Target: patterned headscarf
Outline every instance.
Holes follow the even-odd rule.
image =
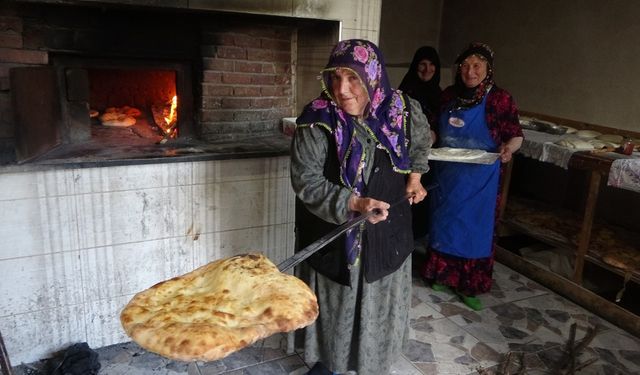
[[[455,80],[455,86],[457,95],[456,102],[454,106],[454,110],[470,108],[480,103],[486,94],[494,86],[493,75],[493,63],[494,53],[492,49],[486,44],[478,42],[472,42],[459,54],[455,61],[457,68]],[[474,55],[487,62],[487,75],[480,84],[472,88],[468,88],[461,79],[461,66],[465,59]]]
[[[366,40],[352,39],[339,42],[333,49],[326,67],[322,71],[322,94],[306,106],[296,122],[300,126],[322,126],[332,133],[336,143],[338,159],[340,163],[340,182],[360,197],[364,188],[363,173],[365,166],[364,148],[356,136],[356,118],[346,113],[338,106],[331,90],[331,75],[336,69],[343,68],[353,71],[363,83],[369,96],[369,102],[365,108],[363,119],[365,130],[378,141],[377,147],[387,151],[395,171],[402,173],[409,173],[408,140],[406,136],[406,125],[407,113],[406,104],[400,91],[390,88],[382,54],[375,44]],[[353,233],[347,235],[347,254],[349,262],[353,264],[359,253],[359,236]]]

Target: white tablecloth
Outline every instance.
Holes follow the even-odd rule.
[[[572,135],[556,135],[525,129],[523,129],[525,139],[519,153],[527,157],[556,165],[566,169],[568,168],[568,163],[573,153],[580,150],[571,149],[557,145],[555,142],[568,137],[572,137]],[[609,172],[607,185],[615,187],[640,192],[640,152],[635,152],[630,156],[611,153],[602,154],[602,156],[614,159]]]

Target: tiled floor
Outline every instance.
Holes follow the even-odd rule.
[[[491,293],[482,297],[485,308],[475,313],[461,304],[456,296],[431,290],[418,277],[414,277],[413,299],[410,321],[410,336],[403,355],[393,367],[393,374],[409,375],[454,374],[495,374],[514,373],[520,365],[530,375],[563,373],[554,368],[563,355],[564,345],[569,337],[571,324],[577,323],[576,340],[582,339],[588,327],[598,327],[599,333],[578,358],[578,365],[593,361],[575,374],[640,374],[640,340],[504,266],[497,263],[494,274],[495,282]],[[132,342],[97,349],[102,367],[99,374],[107,375],[144,374],[163,375],[210,375],[217,374],[238,375],[305,374],[309,369],[301,352],[288,353],[282,348],[286,348],[286,335],[276,335],[219,361],[188,363],[172,361],[146,351]],[[15,368],[15,375],[34,373],[27,367],[37,368],[40,363]],[[507,353],[512,360],[506,362]],[[508,371],[503,366],[510,363]]]

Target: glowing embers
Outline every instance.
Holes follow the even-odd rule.
[[[176,128],[178,116],[177,106],[178,100],[177,96],[174,95],[172,99],[165,103],[158,105],[153,105],[152,108],[153,119],[157,126],[162,130],[164,138],[177,138],[177,128]]]

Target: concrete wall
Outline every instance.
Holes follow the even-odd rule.
[[[443,7],[440,47],[443,63],[451,64],[459,51],[469,42],[474,40],[485,41],[494,48],[496,55],[495,65],[496,82],[514,95],[520,109],[627,130],[640,131],[640,76],[636,73],[640,62],[640,21],[640,1],[613,1],[585,0],[578,2],[543,0],[536,1],[520,0],[505,1],[489,0],[446,0]]]
[[[406,73],[417,48],[426,45],[430,45],[437,49],[439,46],[440,24],[443,2],[442,0],[402,0],[398,1],[383,1],[380,30],[380,40],[379,45],[386,60],[388,73],[393,87],[397,87]]]
[[[290,186],[288,157],[273,158],[177,163],[0,174],[0,210],[3,214],[3,223],[0,227],[0,275],[0,328],[13,365],[48,357],[73,343],[85,341],[93,348],[129,341],[119,322],[120,311],[134,294],[159,282],[190,271],[215,259],[260,250],[277,264],[293,252],[294,230],[294,198]]]

